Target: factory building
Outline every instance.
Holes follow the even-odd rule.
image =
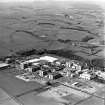
[[[6,68],[10,67],[10,65],[6,63],[0,63],[0,70],[6,69]]]
[[[61,66],[61,62],[59,60],[55,60],[57,61],[54,61],[54,64],[59,66],[60,64]]]
[[[39,62],[40,64],[44,64],[46,62],[53,62],[58,59],[53,57],[48,56],[44,56],[42,57],[38,58],[40,59],[36,58],[32,59],[21,62],[19,62],[20,68],[21,70],[24,69],[28,68],[28,66],[32,66],[31,65]]]
[[[65,67],[55,67],[55,71],[62,71],[64,68]]]
[[[22,69],[22,70],[27,68],[33,64],[29,62],[30,63],[26,62],[22,62],[21,64],[20,62],[20,69]]]
[[[81,66],[79,65],[77,65],[76,68],[76,70],[81,70]]]
[[[80,73],[80,78],[86,80],[90,80],[91,79],[91,75],[89,73],[85,72],[81,74]]]
[[[44,56],[39,58],[41,59],[39,60],[45,60],[49,62],[53,62],[59,59],[54,57],[48,56]]]
[[[44,70],[39,70],[39,76],[44,77],[50,73],[51,73],[51,70],[46,70],[42,69]]]
[[[56,72],[48,74],[49,79],[53,80],[56,79],[63,77],[60,73]]]
[[[27,71],[31,72],[35,72],[41,69],[40,66],[36,65],[37,66],[32,66],[25,69]]]
[[[105,79],[105,72],[99,71],[95,72],[95,73],[98,77],[103,79],[104,81]]]
[[[32,59],[30,60],[24,61],[20,63],[20,69],[25,69],[29,67],[27,66],[31,66],[33,62],[34,63],[39,61],[39,59]]]
[[[72,62],[68,61],[70,62],[66,62],[66,67],[71,67],[72,66]]]

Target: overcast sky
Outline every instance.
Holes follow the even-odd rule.
[[[80,1],[84,2],[93,3],[100,5],[103,5],[101,6],[105,7],[105,0],[0,0],[0,2],[11,2],[9,3],[14,2],[27,2],[40,1],[74,1],[74,2],[78,1],[82,2]]]
[[[18,2],[16,1],[20,2],[24,2],[22,1],[27,2],[31,2],[36,0],[0,0],[0,2]]]
[[[24,2],[22,1],[26,2],[39,1],[48,1],[46,0],[0,0],[0,1],[5,2],[18,2],[16,1],[21,2],[21,1]],[[105,2],[105,0],[47,0],[50,1],[85,1],[98,2]]]
[[[80,1],[87,2],[88,1],[98,3],[105,3],[105,0],[47,0],[50,1]],[[0,0],[0,2],[26,2],[39,1],[48,1],[46,0]]]

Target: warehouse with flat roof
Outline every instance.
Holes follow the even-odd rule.
[[[0,69],[5,69],[9,67],[10,65],[6,63],[0,63]]]

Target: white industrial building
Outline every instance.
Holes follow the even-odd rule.
[[[70,62],[66,62],[66,67],[71,67],[72,62],[68,61]]]
[[[48,56],[44,56],[39,58],[41,59],[39,60],[45,60],[49,62],[53,62],[59,59],[54,57]]]
[[[90,80],[91,79],[91,75],[86,72],[85,72],[81,74],[80,73],[80,78],[86,80]]]
[[[98,71],[97,70],[96,75],[104,79],[105,81],[105,72]]]
[[[42,61],[53,62],[59,59],[54,57],[48,56],[43,56],[43,57],[31,59],[26,61],[21,62],[20,65],[20,69],[24,69],[27,68],[28,64],[34,64],[40,61]]]
[[[0,69],[4,69],[10,66],[9,64],[5,63],[0,63]]]

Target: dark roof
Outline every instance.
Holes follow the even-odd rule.
[[[61,74],[57,72],[54,72],[52,73],[49,74],[55,76],[57,75],[61,75]]]

